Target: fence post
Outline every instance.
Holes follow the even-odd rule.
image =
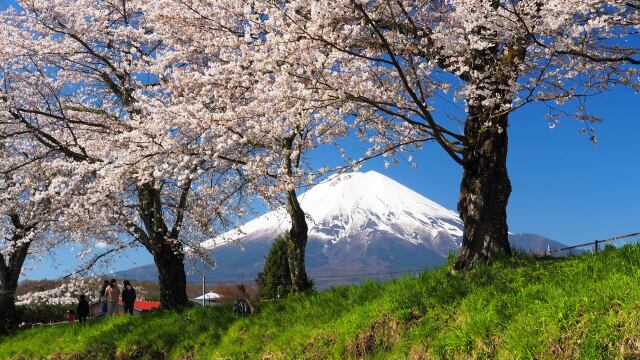
[[[599,249],[599,242],[597,239],[595,242],[595,253],[598,253]]]

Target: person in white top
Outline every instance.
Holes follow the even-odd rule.
[[[114,316],[118,315],[118,302],[120,295],[120,290],[115,279],[111,279],[110,284],[106,289],[105,294],[107,302],[107,316]]]

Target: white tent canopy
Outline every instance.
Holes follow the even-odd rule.
[[[223,297],[219,294],[213,292],[209,292],[205,294],[195,298],[195,300],[207,300],[211,301],[216,300],[221,298]]]

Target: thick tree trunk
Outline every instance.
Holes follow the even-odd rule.
[[[289,232],[288,243],[288,258],[292,284],[292,293],[299,293],[309,288],[310,284],[306,273],[305,262],[305,251],[308,235],[308,228],[305,217],[305,214],[299,203],[294,189],[287,192],[287,209],[291,219],[292,225]]]
[[[11,254],[7,256],[6,261],[4,256],[0,253],[0,334],[6,333],[16,328],[18,322],[15,304],[15,293],[18,286],[18,282],[22,267],[30,246],[30,241],[17,246]],[[22,239],[23,229],[21,226],[18,230],[19,234],[14,235],[13,241],[17,243]]]
[[[175,254],[169,246],[162,246],[153,252],[154,261],[158,270],[160,293],[160,298],[161,306],[166,309],[173,309],[188,305],[188,299],[186,291],[186,274],[185,274],[183,257]]]
[[[17,283],[14,285],[6,285],[0,286],[0,334],[4,334],[16,328],[18,322],[15,304],[15,292],[17,288]]]
[[[179,233],[178,226],[169,232],[164,220],[160,192],[150,184],[144,184],[138,188],[140,213],[145,227],[146,233],[140,233],[138,237],[140,241],[154,257],[154,262],[158,270],[160,293],[160,301],[162,308],[173,309],[188,305],[188,299],[186,291],[186,276],[184,266],[184,254],[182,245],[177,239]]]
[[[473,70],[470,82],[472,89],[469,100],[468,115],[464,130],[465,146],[463,153],[463,172],[458,209],[464,224],[463,243],[454,268],[461,269],[468,267],[477,260],[489,261],[499,255],[511,255],[511,249],[508,239],[507,206],[511,190],[507,169],[508,135],[508,115],[512,107],[513,92],[519,71],[518,66],[525,58],[530,37],[527,33],[514,38],[504,52],[496,45],[471,51],[471,69]],[[495,35],[495,30],[489,30],[482,24],[473,29],[477,35],[491,42]],[[490,0],[491,6],[497,10],[500,5],[499,1]],[[477,76],[473,73],[485,75]]]
[[[511,191],[511,186],[508,176],[506,163],[508,142],[507,131],[508,119],[507,115],[490,118],[486,109],[471,106],[468,120],[465,125],[465,133],[468,143],[464,151],[463,174],[458,205],[458,209],[464,224],[463,244],[454,267],[462,270],[478,260],[488,261],[500,254],[510,255],[511,251],[508,239],[508,232],[506,208]]]

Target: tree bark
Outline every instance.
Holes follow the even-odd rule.
[[[308,289],[311,285],[306,273],[305,260],[305,250],[308,237],[308,228],[304,212],[300,205],[294,188],[287,191],[287,208],[292,224],[289,233],[288,240],[287,253],[293,293],[299,293]],[[299,151],[297,157],[293,158],[293,152],[295,135],[283,139],[283,147],[285,151],[284,159],[287,176],[293,177],[294,169],[298,167],[300,163],[300,156],[301,152]]]
[[[178,255],[174,253],[170,246],[161,246],[153,252],[154,261],[158,270],[160,293],[160,302],[162,307],[166,309],[173,309],[182,307],[188,304],[188,299],[186,291],[186,276],[184,268],[184,260],[182,255]]]
[[[6,333],[16,328],[18,322],[15,304],[15,293],[18,286],[18,282],[22,267],[30,246],[30,242],[26,242],[16,246],[14,250],[8,257],[6,263],[4,256],[0,253],[0,334]],[[15,234],[12,241],[17,244],[22,237],[23,229],[18,229],[18,233]]]
[[[16,328],[18,322],[15,304],[15,293],[17,286],[2,286],[0,289],[0,335],[5,334],[10,332]]]
[[[295,190],[289,190],[287,193],[287,209],[291,219],[292,225],[289,232],[288,241],[288,259],[292,285],[292,293],[299,293],[309,288],[311,284],[308,279],[306,272],[305,261],[305,250],[308,237],[308,227],[306,221],[304,212],[299,204]]]
[[[158,270],[158,276],[160,291],[160,299],[161,307],[167,309],[174,309],[188,305],[188,299],[186,291],[186,276],[184,268],[184,257],[183,246],[177,239],[179,232],[179,223],[170,232],[164,221],[160,192],[150,182],[138,187],[139,209],[146,232],[138,233],[138,239],[153,256],[155,264]]]
[[[470,83],[477,90],[472,93],[469,102],[468,115],[464,130],[465,144],[463,152],[463,177],[461,183],[458,210],[464,223],[463,244],[453,269],[465,269],[478,260],[489,261],[500,255],[511,255],[511,248],[508,240],[507,207],[509,197],[512,189],[507,169],[508,136],[507,132],[509,112],[512,104],[515,85],[519,73],[518,66],[526,57],[530,34],[523,33],[513,39],[503,53],[497,45],[471,51],[471,59],[470,66],[474,74],[485,74],[481,76],[471,76]],[[476,34],[490,41],[496,36],[495,31],[480,25],[473,30]],[[489,0],[491,6],[497,10],[501,2],[493,0]]]
[[[506,163],[507,159],[508,141],[507,131],[508,115],[502,115],[491,118],[490,112],[480,107],[470,107],[469,118],[465,125],[465,133],[468,143],[464,151],[463,174],[458,205],[458,210],[464,223],[463,240],[462,246],[454,268],[458,270],[468,267],[477,260],[490,260],[500,254],[511,255],[511,250],[508,240],[508,232],[506,208],[511,191],[511,184],[508,176]]]

